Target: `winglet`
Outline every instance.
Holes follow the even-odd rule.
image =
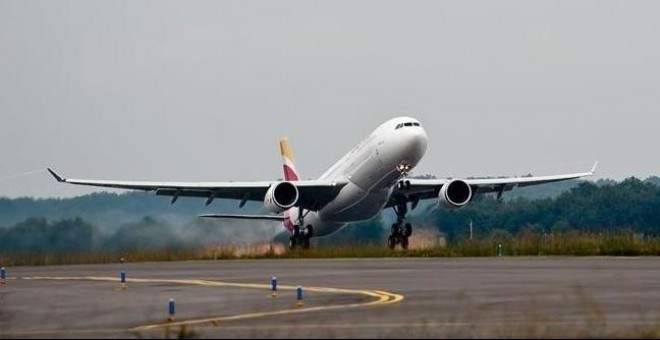
[[[50,168],[47,168],[48,172],[59,182],[64,182],[67,180],[57,174],[55,171]]]
[[[590,171],[591,174],[594,174],[596,170],[596,168],[599,162],[597,161],[596,161]]]

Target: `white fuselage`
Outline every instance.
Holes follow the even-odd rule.
[[[370,219],[380,212],[384,207],[398,181],[418,163],[426,151],[427,145],[427,134],[417,119],[406,117],[400,117],[389,120],[381,125],[324,173],[319,179],[342,180],[349,182],[341,190],[335,199],[318,211],[309,212],[305,217],[305,225],[311,224],[314,228],[314,236],[324,236],[334,233],[343,227],[346,223]],[[292,208],[286,214],[292,218],[298,215],[298,208]]]

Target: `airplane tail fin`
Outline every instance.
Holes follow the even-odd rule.
[[[296,181],[300,179],[293,163],[293,153],[287,137],[283,137],[280,141],[280,149],[283,160],[283,167],[284,179],[287,181]],[[291,232],[293,232],[294,227],[293,216],[297,215],[298,208],[292,208],[287,210],[283,214],[284,218],[282,222],[283,227]]]
[[[296,181],[300,179],[293,163],[293,155],[291,147],[289,143],[288,138],[285,137],[280,140],[279,145],[280,143],[280,149],[283,160],[283,165],[284,179],[288,181]]]

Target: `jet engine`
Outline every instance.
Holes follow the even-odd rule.
[[[264,203],[267,209],[274,213],[280,213],[294,206],[298,202],[299,194],[297,187],[293,184],[289,182],[284,181],[272,184],[266,193],[264,200]]]
[[[472,188],[465,181],[458,179],[454,179],[443,185],[440,190],[438,204],[448,209],[453,210],[463,207],[472,199]]]

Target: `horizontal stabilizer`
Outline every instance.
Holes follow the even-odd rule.
[[[204,214],[197,216],[203,218],[208,218],[231,219],[236,219],[259,220],[266,220],[283,221],[285,216],[271,215],[247,215],[225,214]]]

